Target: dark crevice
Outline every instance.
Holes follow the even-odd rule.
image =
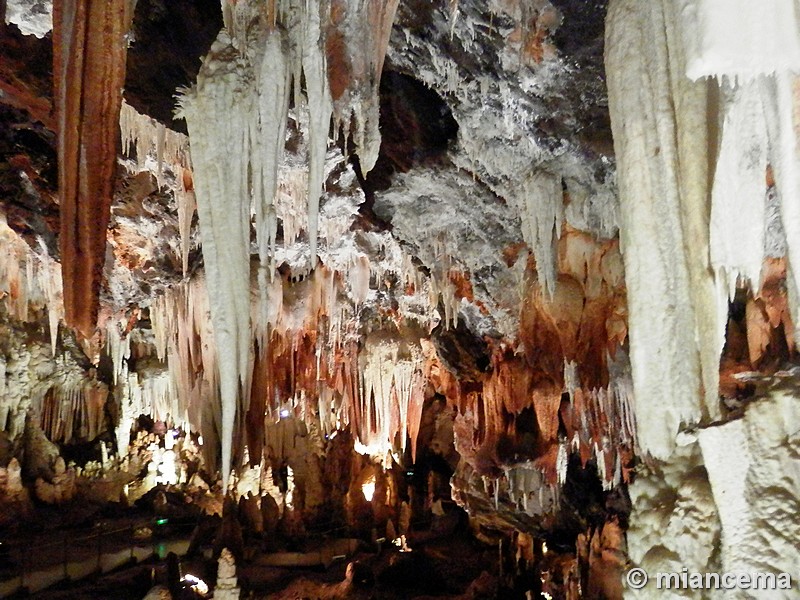
[[[380,118],[381,146],[377,162],[366,178],[359,177],[369,201],[374,192],[389,189],[394,173],[405,173],[417,166],[425,166],[442,162],[450,143],[457,136],[458,126],[448,106],[438,94],[413,77],[393,71],[385,71],[381,79],[380,92]]]
[[[201,57],[205,56],[223,24],[219,0],[139,0],[136,6],[127,58],[127,71],[125,87],[125,98],[137,111],[148,115],[175,130],[186,133],[186,126],[184,120],[175,120],[173,116],[176,91],[193,85],[201,64]]]

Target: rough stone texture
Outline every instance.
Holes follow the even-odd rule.
[[[459,126],[458,144],[452,156],[456,165],[473,174],[503,198],[510,199],[521,194],[521,185],[534,171],[542,169],[562,176],[573,203],[567,217],[575,226],[609,236],[615,234],[616,222],[609,132],[602,125],[605,120],[592,117],[605,113],[606,100],[600,65],[593,60],[574,61],[569,54],[557,55],[551,37],[562,21],[569,24],[582,17],[587,22],[586,6],[565,2],[563,16],[549,2],[526,3],[483,1],[450,4],[419,2],[403,3],[399,10],[389,54],[389,65],[421,80],[445,98]],[[595,25],[579,43],[574,39],[571,51],[597,57],[602,45],[602,31]],[[604,145],[596,149],[583,136],[589,122],[594,133],[586,137],[602,139]],[[590,11],[594,18],[603,16],[604,2],[592,2]],[[448,6],[456,7],[452,14]]]
[[[722,527],[720,561],[723,571],[779,573],[786,572],[793,576],[800,557],[796,541],[800,535],[800,472],[797,467],[800,456],[800,439],[796,425],[800,416],[800,395],[794,381],[786,378],[776,378],[765,397],[756,399],[745,407],[743,416],[718,426],[702,429],[699,433],[699,440]],[[796,590],[735,592],[730,597],[789,598],[795,596]]]
[[[20,31],[26,35],[33,35],[38,38],[42,38],[50,32],[53,26],[52,19],[53,5],[52,0],[6,0],[6,12],[5,17],[6,23],[12,23],[19,27]]]
[[[643,468],[629,489],[633,510],[630,516],[630,528],[628,532],[628,550],[631,561],[651,574],[659,572],[679,572],[685,567],[691,572],[718,572],[721,568],[719,549],[721,526],[716,504],[698,443],[695,437],[686,436],[678,445],[673,455],[668,461]],[[655,583],[651,583],[639,592],[629,589],[625,592],[632,597],[651,598],[655,589]],[[672,599],[686,597],[679,592],[659,591]]]

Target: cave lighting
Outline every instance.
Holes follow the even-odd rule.
[[[196,576],[191,574],[188,574],[183,577],[181,581],[185,583],[196,593],[204,597],[209,592],[209,588],[207,584],[201,579]]]
[[[400,552],[411,552],[412,550],[407,544],[407,540],[404,534],[399,537],[393,540],[392,544],[398,547]]]
[[[361,485],[362,492],[365,499],[369,502],[371,502],[373,498],[376,484],[374,476],[371,476],[368,480]]]

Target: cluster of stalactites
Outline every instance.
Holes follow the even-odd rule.
[[[728,300],[739,286],[748,287],[756,298],[764,281],[766,260],[786,253],[789,268],[786,281],[797,327],[798,295],[796,265],[800,265],[800,174],[798,164],[794,74],[800,61],[800,42],[792,3],[769,2],[769,8],[738,0],[732,3],[698,0],[683,3],[667,0],[647,4],[618,0],[610,5],[606,37],[606,67],[620,191],[621,239],[625,255],[630,313],[630,341],[638,420],[644,449],[663,459],[673,451],[675,435],[682,426],[717,419],[719,365],[728,314]],[[774,212],[768,191],[770,166],[780,207]],[[709,94],[709,82],[696,79],[716,76],[720,94]]]
[[[131,168],[138,172],[146,170],[154,172],[159,188],[167,187],[172,191],[176,204],[180,234],[183,276],[187,274],[191,238],[190,234],[192,218],[196,207],[193,188],[193,180],[188,137],[168,128],[163,124],[139,112],[123,100],[120,113],[120,126],[123,155],[130,156],[133,149],[136,160],[135,167],[126,163]]]
[[[324,435],[350,425],[365,452],[384,457],[389,450],[404,451],[407,438],[415,449],[423,401],[424,382],[419,351],[413,343],[391,339],[381,343],[369,343],[360,351],[351,303],[340,299],[347,291],[356,296],[350,279],[322,265],[304,280],[289,284],[282,275],[270,282],[267,324],[254,329],[248,341],[250,361],[248,365],[248,407],[242,420],[253,459],[257,459],[264,444],[264,423],[280,420],[283,411],[317,420]],[[128,420],[141,412],[150,414],[163,404],[160,412],[177,418],[187,414],[190,427],[203,433],[206,448],[214,448],[222,415],[222,400],[218,380],[221,367],[214,344],[213,324],[208,317],[208,302],[203,278],[195,278],[174,287],[154,301],[150,313],[157,356],[167,364],[169,379],[127,374],[124,365],[129,348],[115,326],[107,335],[109,353],[128,391],[124,395],[123,410]],[[250,308],[254,321],[260,309],[258,298],[252,296]],[[173,395],[171,401],[162,400],[157,390]],[[241,447],[231,447],[232,457],[241,453]],[[158,380],[161,386],[148,392],[145,385],[155,386]]]
[[[458,388],[454,397],[447,398],[458,407],[457,430],[463,433],[457,437],[457,448],[461,456],[472,457],[495,447],[501,438],[518,439],[517,419],[524,409],[532,407],[536,421],[540,454],[530,462],[529,468],[538,468],[541,480],[549,485],[564,485],[569,455],[576,453],[584,467],[591,461],[596,465],[599,478],[606,490],[628,480],[630,461],[638,447],[635,417],[633,413],[631,380],[626,358],[620,354],[612,364],[612,373],[607,387],[579,388],[575,363],[565,364],[565,386],[557,389],[542,387],[521,363],[496,366],[492,374],[483,384],[481,392],[462,393]]]
[[[609,91],[609,106],[617,160],[620,203],[620,233],[628,294],[630,354],[634,383],[637,423],[642,450],[666,459],[674,448],[675,435],[683,425],[718,417],[719,358],[723,347],[727,309],[726,297],[720,295],[709,265],[709,157],[708,88],[704,82],[693,83],[686,76],[686,55],[680,41],[679,6],[671,0],[647,3],[618,0],[610,5],[606,26],[606,69]]]
[[[756,297],[764,286],[768,273],[767,260],[785,256],[788,263],[786,282],[795,329],[800,319],[800,289],[798,285],[800,258],[800,174],[800,158],[797,151],[799,119],[796,104],[798,84],[794,73],[779,68],[783,56],[774,56],[772,62],[765,58],[761,73],[748,77],[733,70],[705,74],[719,76],[720,98],[720,142],[715,165],[711,203],[710,242],[711,261],[722,292],[733,298],[737,285],[748,287]],[[795,31],[786,42],[788,46],[800,44],[800,38]],[[777,38],[786,32],[776,32]],[[709,71],[715,62],[706,66]]]
[[[416,441],[424,401],[425,381],[423,374],[423,360],[421,350],[417,344],[402,339],[373,334],[366,339],[360,358],[361,385],[358,401],[350,406],[350,423],[357,437],[356,450],[363,454],[380,457],[394,451],[405,451],[406,441],[410,437],[414,459],[416,454]]]
[[[370,94],[352,95],[363,100],[337,107],[340,119],[355,111],[356,139],[365,166],[374,164],[378,149],[377,84],[397,1],[362,3],[330,4],[326,1],[284,0],[266,2],[222,0],[225,27],[213,45],[199,72],[196,86],[181,98],[182,110],[188,126],[196,174],[195,187],[212,318],[219,358],[222,414],[223,474],[228,479],[235,416],[247,411],[249,382],[248,364],[251,332],[249,301],[249,236],[251,212],[255,215],[256,235],[259,252],[260,323],[263,329],[268,317],[267,281],[274,278],[274,249],[277,224],[275,205],[279,167],[282,160],[290,90],[294,87],[295,107],[307,113],[309,170],[307,192],[308,232],[311,268],[316,267],[318,218],[328,140],[334,110],[332,92],[341,97],[339,86],[332,90],[328,55],[342,59],[341,73],[332,78],[335,83],[370,82]],[[363,73],[347,60],[364,58],[362,53],[346,51],[341,58],[335,53],[335,29],[329,31],[332,11],[346,8],[348,12],[338,31],[353,44],[375,39]],[[301,92],[301,80],[305,83],[304,98]]]
[[[106,385],[89,377],[66,379],[51,388],[43,395],[36,398],[32,404],[35,413],[39,415],[41,427],[50,441],[68,443],[74,438],[82,440],[93,440],[106,429],[105,416],[105,407],[108,396],[108,389]]]
[[[146,415],[157,409],[160,414],[168,414],[177,421],[185,418],[191,430],[200,431],[204,438],[205,459],[212,470],[216,462],[213,453],[217,447],[222,413],[219,380],[218,352],[214,343],[214,334],[211,321],[208,317],[209,307],[205,278],[196,277],[167,290],[165,294],[155,299],[149,313],[153,331],[157,357],[167,364],[168,376],[128,378],[127,383],[132,391],[126,399],[132,405],[127,415],[134,417],[141,405]]]
[[[518,197],[512,196],[516,202],[518,212],[520,216],[523,239],[532,251],[536,261],[536,267],[540,288],[546,291],[549,300],[554,296],[556,281],[556,269],[557,243],[561,235],[561,230],[564,217],[564,204],[561,177],[544,171],[536,171],[522,182]]]
[[[43,244],[39,254],[33,252],[30,248],[7,224],[4,216],[0,215],[0,245],[4,250],[0,255],[0,297],[9,315],[13,318],[23,322],[35,320],[37,311],[47,309],[52,352],[55,356],[59,324],[64,318],[62,291],[61,271],[59,263],[50,257]]]
[[[445,328],[458,325],[458,316],[461,303],[461,299],[458,295],[453,279],[459,272],[454,260],[447,251],[444,242],[437,238],[434,242],[434,263],[431,274],[431,283],[429,293],[429,302],[432,307],[436,307],[440,300],[444,310],[444,320]]]

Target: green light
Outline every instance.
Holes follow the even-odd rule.
[[[163,525],[168,523],[168,519],[166,518],[161,518],[156,521],[156,525]]]

